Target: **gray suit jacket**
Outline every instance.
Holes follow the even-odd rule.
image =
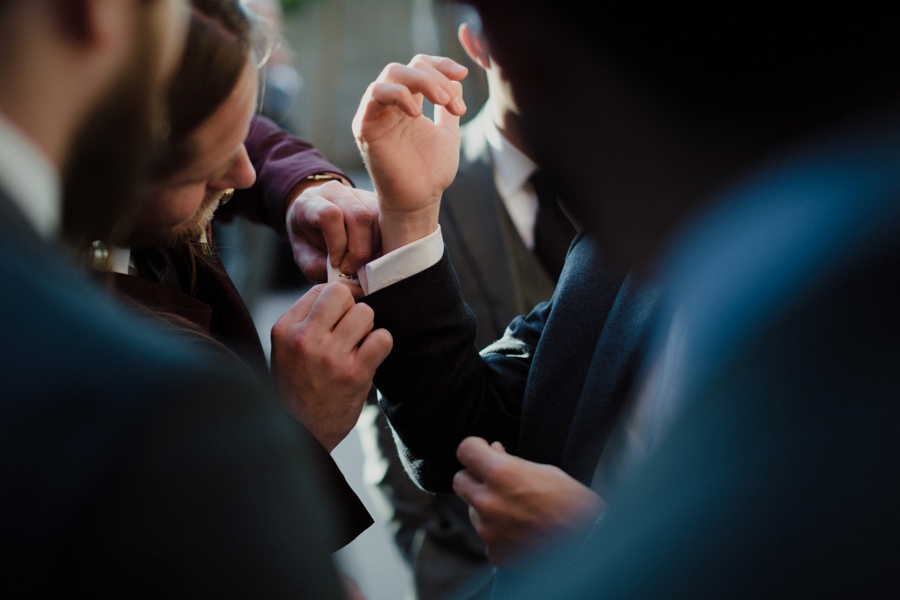
[[[547,274],[535,255],[529,251],[511,226],[511,221],[495,187],[492,159],[483,128],[484,110],[462,128],[460,163],[457,177],[443,195],[440,215],[443,237],[460,282],[460,287],[467,304],[475,314],[478,325],[476,345],[481,348],[502,337],[507,325],[518,315],[528,313],[537,303],[549,300],[555,283]],[[516,263],[521,260],[519,267],[528,271],[530,276],[526,279],[517,275]]]

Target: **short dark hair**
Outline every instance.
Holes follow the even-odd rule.
[[[489,40],[492,27],[502,27],[515,11],[524,19],[538,7],[548,9],[578,40],[577,51],[598,55],[658,87],[693,103],[745,114],[789,120],[821,111],[824,117],[860,104],[875,103],[881,98],[894,98],[900,90],[900,37],[893,31],[894,21],[886,16],[880,19],[865,2],[842,3],[833,8],[794,5],[788,0],[779,3],[753,2],[733,6],[720,3],[665,3],[652,5],[632,2],[594,3],[577,0],[466,0],[481,11]]]
[[[238,0],[192,0],[192,12],[189,33],[182,61],[172,81],[167,97],[169,135],[154,163],[153,178],[158,180],[176,172],[193,159],[195,150],[191,144],[191,134],[221,106],[230,95],[251,58],[252,30],[250,18]]]

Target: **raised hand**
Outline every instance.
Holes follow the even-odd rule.
[[[456,474],[453,481],[454,491],[469,504],[469,514],[475,529],[486,545],[488,559],[498,567],[513,568],[522,557],[551,541],[585,533],[593,522],[605,508],[605,503],[597,494],[556,467],[527,461],[508,454],[499,442],[489,445],[483,438],[471,437],[462,441],[457,451],[457,457],[466,468]]]
[[[286,217],[287,233],[292,246],[295,261],[310,281],[325,281],[327,274],[327,256],[331,258],[333,267],[339,267],[343,273],[354,273],[380,251],[381,244],[378,223],[378,200],[372,193],[348,187],[335,180],[306,190],[290,205]]]
[[[375,370],[388,355],[392,347],[392,338],[385,329],[373,330],[373,310],[365,304],[356,304],[350,287],[339,282],[314,287],[297,301],[276,323],[272,330],[272,373],[291,412],[329,452],[343,440],[357,422],[370,387]]]
[[[466,110],[459,81],[467,75],[467,69],[447,58],[418,55],[407,66],[394,63],[387,66],[365,93],[353,122],[353,132],[373,180],[379,200],[382,249],[385,253],[432,233],[436,229],[441,194],[454,179],[458,165],[460,133],[459,118]],[[425,98],[435,104],[435,121],[423,116],[422,105]]]

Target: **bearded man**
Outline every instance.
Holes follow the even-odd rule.
[[[4,445],[0,464],[3,573],[0,596],[125,595],[245,597],[249,595],[338,598],[342,594],[327,553],[326,513],[321,509],[307,455],[308,441],[280,408],[272,392],[239,365],[176,333],[159,333],[111,300],[78,270],[58,238],[78,243],[106,237],[128,212],[164,121],[158,111],[164,86],[178,61],[188,20],[185,0],[2,0],[0,12],[0,220],[0,307],[5,317],[0,328],[0,437]]]
[[[289,136],[266,118],[253,116],[257,98],[258,79],[252,48],[252,16],[235,0],[194,1],[186,51],[167,96],[171,133],[154,165],[154,180],[136,214],[125,248],[113,248],[112,260],[99,261],[115,291],[165,319],[195,332],[206,342],[235,355],[264,378],[270,377],[266,358],[250,313],[224,267],[212,238],[210,223],[214,215],[225,213],[226,219],[238,213],[262,221],[268,213],[284,230],[285,199],[326,180],[349,180],[306,141]],[[331,420],[312,409],[311,397],[320,397],[313,385],[334,392],[347,384],[328,378],[328,373],[340,373],[344,357],[325,343],[292,364],[292,377],[304,383],[301,401],[287,406],[320,443],[312,445],[318,467],[328,482],[334,504],[339,508],[341,533],[332,551],[346,544],[374,522],[328,453],[341,438],[334,438],[326,427]],[[339,289],[326,291],[321,301],[336,300],[331,309],[340,308],[329,328],[340,322],[357,328],[360,343],[372,328],[352,319],[364,307],[354,308],[350,294],[331,298]],[[370,389],[371,373],[356,379],[353,391],[346,393],[362,402]],[[349,411],[344,434],[352,427],[359,412]],[[318,299],[320,287],[306,299]],[[257,169],[264,178],[255,186]]]

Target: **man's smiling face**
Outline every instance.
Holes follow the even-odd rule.
[[[253,185],[256,175],[243,144],[247,136],[257,100],[257,72],[249,61],[228,99],[190,136],[195,158],[169,177],[152,186],[147,200],[141,205],[130,242],[132,247],[168,247],[185,240],[195,239],[208,224],[219,201],[229,189],[244,189]]]

